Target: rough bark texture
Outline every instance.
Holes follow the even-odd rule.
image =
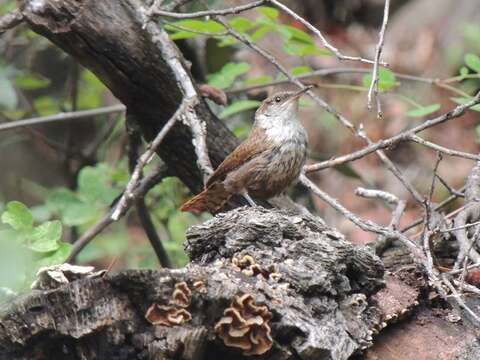
[[[239,359],[246,358],[239,349],[225,346],[213,329],[236,295],[251,294],[257,305],[265,305],[273,316],[269,322],[274,342],[272,348],[259,358],[269,359],[348,359],[351,355],[372,344],[372,329],[381,319],[381,314],[370,298],[383,284],[383,264],[369,249],[354,246],[319,220],[306,216],[301,217],[288,211],[241,208],[221,215],[203,224],[190,229],[186,247],[192,261],[185,269],[159,271],[147,270],[133,270],[99,278],[78,280],[58,288],[34,292],[0,309],[0,352],[2,359],[94,359]],[[177,326],[153,325],[145,320],[147,309],[153,304],[170,305],[176,284],[186,282],[192,293],[185,309],[191,316],[191,320]]]
[[[23,13],[31,28],[38,33],[46,37],[98,76],[101,80],[135,117],[146,141],[152,140],[159,130],[180,105],[182,98],[182,86],[174,74],[179,69],[174,69],[163,55],[147,30],[142,28],[143,24],[134,10],[130,8],[127,1],[109,0],[100,1],[92,0],[61,0],[24,1]],[[203,186],[203,180],[198,168],[190,130],[185,124],[178,123],[164,140],[158,152],[171,171],[177,176],[194,192],[198,192]],[[216,167],[230,151],[237,145],[238,141],[225,126],[211,112],[205,102],[201,101],[195,108],[198,117],[207,123],[207,143],[212,164]],[[169,42],[174,51],[169,56],[180,56],[174,44]]]

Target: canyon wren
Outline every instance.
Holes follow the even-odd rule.
[[[307,134],[298,117],[299,98],[312,87],[308,87],[296,92],[278,92],[265,100],[256,112],[253,127],[247,139],[242,143],[230,154],[223,161],[207,180],[204,190],[183,205],[181,210],[195,213],[210,212],[214,213],[224,206],[234,194],[241,194],[251,206],[256,206],[252,198],[267,200],[280,194],[297,181],[307,157]]]

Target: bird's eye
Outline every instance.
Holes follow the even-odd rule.
[[[281,99],[278,95],[276,98],[275,96],[275,100],[278,104],[281,100]]]

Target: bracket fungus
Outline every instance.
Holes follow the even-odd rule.
[[[145,317],[151,324],[156,325],[162,325],[169,326],[180,325],[188,321],[192,318],[190,313],[184,309],[179,309],[174,307],[162,305],[154,304],[147,310]]]
[[[273,316],[266,306],[259,306],[255,304],[253,297],[249,293],[241,296],[236,296],[232,301],[231,306],[224,311],[223,317],[219,320],[215,326],[215,330],[226,346],[238,348],[242,350],[244,355],[260,355],[265,353],[270,350],[273,344],[270,327],[268,323]]]
[[[206,294],[207,293],[207,289],[205,284],[204,282],[199,280],[193,283],[193,287],[195,290],[196,291],[202,294]]]
[[[276,268],[274,264],[266,268],[261,265],[256,263],[255,259],[250,255],[246,254],[241,258],[232,257],[232,263],[234,267],[237,271],[241,271],[248,276],[255,276],[261,274],[264,278],[269,279],[269,275],[276,272]]]
[[[188,286],[186,282],[181,282],[176,284],[175,285],[175,290],[174,290],[171,298],[170,303],[184,308],[188,307],[190,305],[191,297],[192,293]]]

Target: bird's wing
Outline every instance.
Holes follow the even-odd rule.
[[[252,131],[247,139],[242,143],[231,153],[223,161],[212,174],[207,181],[206,186],[208,188],[212,184],[219,181],[223,181],[227,175],[227,174],[236,169],[265,151],[271,148],[271,145],[266,135],[264,130],[256,126]]]

